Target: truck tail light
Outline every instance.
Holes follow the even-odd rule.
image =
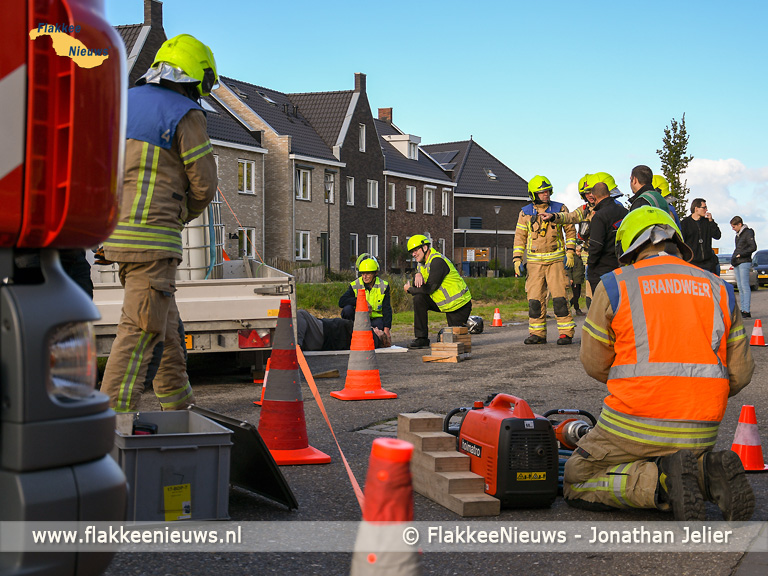
[[[238,345],[240,349],[257,348],[266,348],[271,347],[271,342],[272,338],[270,329],[251,330],[238,330]]]
[[[50,366],[48,389],[49,395],[59,401],[78,400],[89,396],[94,391],[97,379],[96,351],[94,330],[91,322],[79,322],[65,324],[54,329],[49,338]]]

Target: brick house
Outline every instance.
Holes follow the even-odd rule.
[[[126,50],[129,79],[128,88],[133,87],[137,79],[141,77],[149,68],[154,60],[155,55],[162,44],[167,38],[163,27],[162,8],[162,2],[155,0],[144,0],[144,24],[135,24],[123,25],[115,27],[123,40]]]
[[[460,263],[466,258],[466,248],[487,248],[489,259],[496,258],[497,225],[498,229],[498,259],[501,267],[512,267],[512,253],[516,224],[520,209],[529,201],[526,181],[470,138],[466,141],[426,145],[422,147],[444,168],[456,184],[454,191],[454,261]],[[497,215],[495,207],[500,207]]]
[[[432,239],[435,249],[451,258],[453,254],[453,189],[456,185],[436,161],[420,149],[421,137],[405,133],[393,123],[392,108],[379,108],[375,124],[385,161],[384,180],[386,251],[382,265],[387,268],[401,268],[405,263],[395,258],[389,258],[388,254],[393,246],[405,247],[409,237],[415,234],[423,234]]]

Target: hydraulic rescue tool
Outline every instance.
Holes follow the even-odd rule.
[[[561,448],[569,450],[574,450],[579,440],[596,425],[596,420],[594,416],[587,411],[576,409],[553,409],[546,411],[542,416],[549,417],[553,415],[582,415],[587,417],[592,422],[590,424],[583,420],[579,420],[575,418],[569,418],[559,423],[552,422],[556,436]]]

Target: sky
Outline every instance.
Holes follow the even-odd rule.
[[[623,192],[629,193],[629,175],[634,165],[647,164],[657,174],[662,171],[656,150],[662,147],[663,129],[684,116],[689,137],[688,154],[694,157],[686,173],[689,199],[704,197],[723,235],[715,244],[724,253],[732,252],[734,235],[728,221],[736,214],[755,230],[759,250],[768,248],[768,76],[766,72],[768,3],[763,0],[606,2],[597,0],[532,2],[517,1],[393,0],[385,2],[295,0],[291,2],[164,0],[163,22],[167,37],[189,32],[212,48],[220,74],[287,93],[352,90],[356,71],[366,73],[368,98],[374,115],[379,107],[393,107],[393,122],[404,132],[421,137],[423,145],[472,139],[525,179],[545,174],[554,186],[553,198],[573,209],[581,203],[576,182],[586,173],[609,172]],[[113,25],[143,23],[143,0],[106,0],[106,16]]]

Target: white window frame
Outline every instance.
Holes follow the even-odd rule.
[[[399,246],[399,237],[395,235],[394,234],[391,238],[391,245],[394,246]]]
[[[310,231],[296,230],[295,235],[296,251],[295,256],[295,260],[298,261],[310,260]]]
[[[396,207],[396,201],[395,203],[396,193],[396,187],[395,183],[388,183],[388,192],[387,205],[389,210],[394,211]]]
[[[358,256],[359,243],[358,242],[358,233],[350,233],[350,257],[356,259]]]
[[[367,180],[367,207],[372,208],[378,208],[378,181],[374,180]]]
[[[312,170],[307,168],[296,167],[295,196],[296,200],[311,201]]]
[[[377,258],[379,254],[379,235],[367,235],[367,253],[368,253]]]
[[[238,193],[243,194],[255,194],[255,161],[243,159],[238,159]],[[248,181],[250,178],[250,186]]]
[[[417,190],[415,186],[410,186],[406,186],[406,212],[416,212],[416,194]]]
[[[354,177],[347,177],[346,182],[346,204],[351,206],[354,205],[354,199],[355,193],[354,195],[355,189],[354,191],[355,186]]]
[[[439,248],[439,250],[438,250],[441,254],[445,255],[445,239],[443,238],[439,238],[437,243]]]
[[[334,172],[326,171],[325,173],[324,188],[324,203],[329,204],[335,204],[335,191],[336,175]],[[326,180],[331,182],[331,187],[327,198],[325,198],[325,182]]]
[[[450,216],[450,188],[443,188],[442,193],[442,216]]]
[[[413,142],[409,142],[408,145],[408,155],[409,159],[418,160],[418,144]]]
[[[256,255],[255,246],[255,237],[256,229],[252,227],[242,227],[237,229],[238,237],[238,258],[246,257],[252,259],[254,259]],[[245,254],[243,254],[243,245],[245,245]]]
[[[359,124],[359,151],[364,153],[366,150],[366,124]]]
[[[433,186],[424,186],[423,191],[423,214],[434,214],[434,200],[436,188]]]

